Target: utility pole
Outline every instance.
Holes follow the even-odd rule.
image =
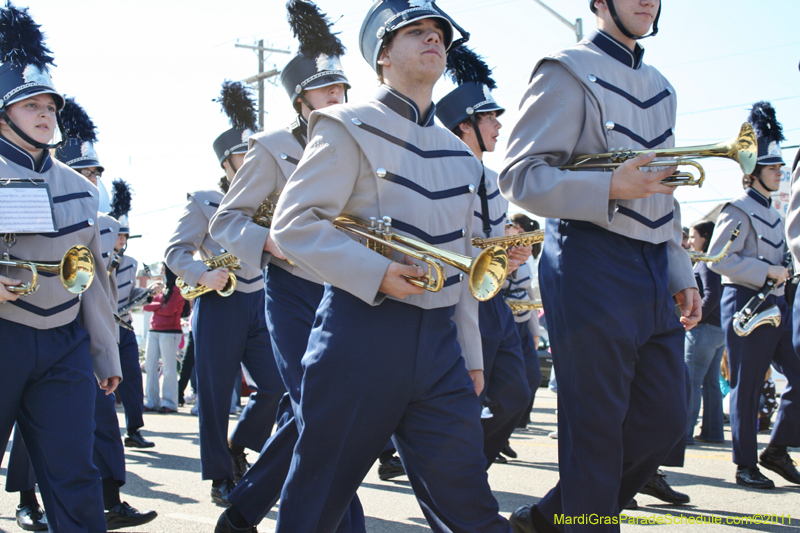
[[[291,52],[287,50],[264,47],[264,39],[258,41],[258,46],[240,44],[236,42],[235,47],[251,49],[258,51],[258,74],[242,80],[243,83],[250,84],[257,82],[258,92],[258,122],[259,130],[263,132],[264,126],[264,103],[265,97],[264,84],[264,80],[271,78],[278,75],[280,73],[276,68],[264,73],[265,52],[276,53],[290,54]]]
[[[554,10],[545,4],[540,0],[533,0],[540,5],[548,11],[566,25],[570,27],[575,33],[577,43],[583,39],[583,22],[581,18],[576,19],[574,24]]]

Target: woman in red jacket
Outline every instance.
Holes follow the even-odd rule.
[[[156,296],[152,303],[145,305],[143,310],[152,312],[145,356],[146,385],[144,411],[157,411],[161,413],[177,412],[178,397],[177,354],[182,335],[180,320],[185,301],[179,289],[175,287],[176,276],[165,264],[164,269],[167,281],[164,293]],[[163,390],[159,389],[159,358],[161,359],[163,374]]]

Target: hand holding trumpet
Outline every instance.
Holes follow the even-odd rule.
[[[4,303],[7,301],[14,301],[18,299],[20,295],[11,291],[6,289],[6,287],[11,287],[20,285],[22,281],[2,276],[0,276],[0,303]]]
[[[666,185],[660,182],[672,175],[677,167],[672,166],[658,171],[649,172],[640,170],[640,167],[652,162],[656,156],[655,151],[627,160],[615,169],[611,178],[611,184],[609,198],[613,200],[627,200],[647,198],[658,193],[672,195],[676,187]]]

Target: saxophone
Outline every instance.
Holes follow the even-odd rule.
[[[506,299],[505,301],[511,310],[514,315],[519,315],[523,314],[528,311],[537,309],[541,309],[543,306],[541,301],[529,300],[522,300]]]
[[[543,242],[545,234],[545,230],[542,229],[518,234],[498,237],[482,238],[472,238],[472,246],[483,249],[492,246],[500,246],[506,249],[513,247],[523,247],[532,245]]]
[[[242,268],[240,260],[228,252],[218,255],[203,261],[212,270],[220,268],[226,268],[230,270],[237,270]],[[202,285],[195,287],[186,284],[183,279],[179,277],[176,281],[176,285],[185,299],[190,300],[194,299],[213,290]],[[235,274],[229,271],[228,275],[229,277],[228,281],[223,289],[217,292],[220,296],[225,297],[230,296],[235,290],[237,284],[237,280]]]
[[[124,317],[130,313],[135,308],[141,305],[159,292],[161,292],[166,285],[166,276],[162,275],[154,276],[147,264],[142,264],[143,268],[149,277],[160,279],[159,283],[149,287],[146,287],[142,292],[132,299],[125,305],[119,308],[117,314],[120,318]]]
[[[269,198],[265,198],[259,206],[252,218],[253,223],[266,228],[271,228],[271,224],[273,219],[276,207],[276,204],[270,201]],[[296,266],[294,262],[287,258],[286,262],[293,266]]]

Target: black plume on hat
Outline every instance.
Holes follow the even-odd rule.
[[[486,86],[490,89],[496,89],[496,81],[491,77],[492,71],[484,61],[472,50],[461,44],[448,52],[446,70],[448,75],[458,86],[468,82],[475,82]]]
[[[306,0],[289,0],[286,5],[288,22],[294,35],[299,41],[299,52],[308,58],[315,58],[321,54],[325,54],[331,57],[338,57],[344,55],[346,49],[337,36],[329,31],[332,24],[327,18],[326,14],[320,11],[314,3]]]
[[[213,100],[221,104],[222,110],[229,118],[231,125],[234,129],[257,131],[256,105],[250,94],[250,89],[239,82],[224,81],[222,87],[220,96]]]
[[[54,60],[49,49],[44,43],[44,36],[40,30],[40,25],[36,24],[30,16],[27,8],[20,9],[7,2],[5,7],[0,12],[0,63],[10,63],[23,67],[29,65],[35,65],[44,71],[48,71],[48,66],[54,64]]]
[[[82,142],[97,143],[97,130],[95,125],[84,109],[71,97],[66,99],[64,108],[60,112],[61,118],[67,137],[71,139],[76,139]]]
[[[769,102],[761,101],[754,104],[751,110],[748,122],[753,126],[756,131],[757,137],[766,141],[766,143],[777,142],[779,143],[785,140],[782,125],[777,121],[775,110]]]
[[[111,211],[109,215],[119,220],[121,216],[126,216],[131,209],[132,193],[133,191],[129,184],[120,178],[118,178],[112,182],[113,194],[111,205]]]

